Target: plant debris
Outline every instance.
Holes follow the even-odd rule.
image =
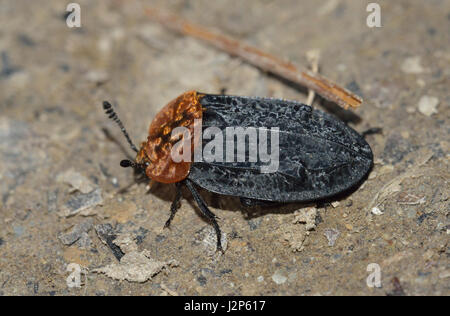
[[[331,247],[333,247],[335,244],[340,234],[340,232],[336,229],[326,229],[324,232],[324,234],[328,241],[328,245]]]
[[[234,56],[238,56],[243,60],[265,71],[270,72],[285,79],[313,90],[324,98],[346,109],[350,107],[357,108],[361,105],[363,101],[361,97],[342,87],[341,87],[315,72],[307,70],[301,71],[293,64],[278,58],[249,45],[223,34],[216,33],[209,30],[202,26],[191,23],[173,14],[166,13],[154,8],[147,8],[146,11],[147,16],[164,26],[174,31],[200,39]]]
[[[90,239],[87,233],[92,229],[93,225],[93,218],[89,218],[84,220],[78,224],[74,225],[68,232],[64,233],[60,233],[58,236],[59,240],[65,245],[69,246],[73,244],[81,239],[80,245],[83,249],[90,245]]]
[[[422,198],[415,196],[415,195],[404,192],[400,192],[397,196],[397,203],[403,205],[414,205],[423,204],[426,202],[426,198],[424,197],[420,197]]]
[[[72,186],[72,188],[71,192],[75,191],[79,191],[84,194],[86,194],[92,192],[95,188],[91,181],[84,176],[82,175],[78,172],[72,169],[70,169],[66,171],[57,175],[57,181],[66,183]]]
[[[103,203],[102,190],[98,188],[89,193],[81,193],[77,194],[67,201],[63,206],[59,213],[60,216],[65,217],[69,217],[81,213],[81,215],[91,215],[92,208]]]
[[[201,243],[206,251],[208,255],[212,256],[216,254],[217,239],[215,231],[213,227],[208,225],[203,228],[197,232],[197,236],[194,238],[197,240],[201,240]],[[222,247],[223,251],[226,251],[228,246],[228,240],[226,232],[222,232],[221,241],[222,243]]]
[[[283,239],[288,242],[293,252],[301,252],[307,244],[307,236],[309,236],[310,232],[316,228],[317,219],[318,215],[318,211],[316,207],[308,207],[300,210],[297,210],[294,214],[294,220],[292,221],[293,225],[286,226],[283,230]],[[294,225],[299,223],[305,225]]]
[[[117,235],[114,230],[111,224],[101,224],[95,226],[96,231],[99,238],[102,242],[110,248],[117,260],[120,260],[124,255],[124,254],[118,245],[113,242],[117,237]]]
[[[148,250],[138,251],[138,247],[133,236],[129,233],[114,235],[112,232],[112,227],[107,224],[101,226],[97,226],[97,232],[102,241],[103,241],[110,245],[111,241],[117,246],[124,255],[119,258],[120,262],[117,264],[111,264],[104,267],[93,270],[96,273],[102,273],[116,280],[142,283],[152,279],[153,277],[164,269],[171,267],[178,266],[177,262],[175,260],[171,260],[164,262],[152,259]]]
[[[102,273],[113,279],[121,281],[126,280],[130,282],[134,282],[143,283],[150,280],[164,269],[171,267],[179,266],[175,260],[165,261],[157,261],[152,259],[148,250],[140,252],[133,251],[124,255],[118,264],[111,264],[104,267],[92,270],[95,273]]]

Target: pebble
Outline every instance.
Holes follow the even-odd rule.
[[[293,221],[294,224],[301,223],[307,224],[305,226],[305,230],[309,231],[313,230],[316,226],[316,219],[318,215],[318,213],[317,208],[313,207],[307,207],[307,208],[299,210],[294,213],[295,217]],[[338,202],[332,202],[335,203],[340,203]]]
[[[99,70],[100,71],[96,71],[95,70],[88,72],[86,75],[86,79],[91,82],[98,84],[101,84],[106,82],[109,78],[109,76],[107,72]]]
[[[216,252],[217,248],[217,238],[216,233],[213,227],[209,225],[207,226],[201,230],[201,234],[200,238],[202,239],[202,243],[205,249],[210,256],[214,255],[218,252]],[[227,233],[226,233],[222,231],[221,238],[221,242],[223,250],[225,252],[228,246],[228,242]]]
[[[439,104],[439,99],[435,97],[424,95],[426,96],[422,96],[418,104],[418,108],[419,112],[427,116],[430,116],[438,113],[437,107]]]
[[[60,182],[63,182],[68,184],[72,187],[72,191],[78,190],[82,193],[86,194],[93,191],[94,187],[95,188],[91,181],[87,178],[78,172],[73,169],[70,169],[66,171],[57,175],[56,179]]]
[[[328,241],[328,245],[331,247],[335,245],[336,241],[340,234],[340,233],[338,230],[334,229],[326,229],[324,233],[324,234]]]
[[[87,232],[89,232],[93,226],[93,220],[92,218],[88,218],[72,227],[69,231],[65,233],[61,233],[58,235],[58,239],[65,245],[69,246],[76,242],[81,238],[83,237],[83,240],[81,244],[85,246],[89,244],[90,246],[90,239],[89,242],[86,238]]]
[[[421,65],[421,57],[419,56],[414,56],[416,57],[412,57],[405,59],[401,66],[402,71],[408,74],[420,74],[424,72],[424,68]]]
[[[385,214],[377,207],[373,207],[375,208],[372,208],[371,213],[372,211],[372,214],[379,216]]]
[[[96,206],[103,203],[103,200],[102,196],[101,189],[96,189],[90,193],[84,194],[81,193],[76,195],[65,203],[60,213],[61,216],[69,217],[77,214],[83,211],[87,210]]]
[[[278,285],[280,285],[286,282],[287,281],[287,277],[283,275],[281,271],[279,270],[277,270],[272,276],[272,280]]]

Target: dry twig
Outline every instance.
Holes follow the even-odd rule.
[[[295,83],[306,87],[314,91],[329,101],[333,102],[346,109],[349,107],[356,108],[360,106],[362,102],[362,98],[341,87],[315,72],[307,70],[300,71],[291,63],[280,59],[256,48],[225,35],[210,31],[204,27],[191,23],[173,14],[165,13],[153,8],[147,8],[146,13],[149,17],[166,27],[174,31],[200,39],[234,56],[237,56],[249,63],[265,71],[272,73]]]

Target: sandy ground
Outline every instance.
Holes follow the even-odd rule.
[[[131,170],[119,168],[118,162],[131,153],[119,130],[102,112],[101,101],[111,100],[135,141],[144,140],[150,120],[162,106],[181,93],[191,89],[215,94],[225,87],[228,94],[279,97],[302,101],[307,98],[304,92],[194,39],[176,35],[149,21],[138,2],[130,1],[79,1],[82,11],[82,27],[70,29],[65,25],[65,1],[19,1],[1,0],[0,5],[0,198],[0,295],[275,295],[441,295],[450,294],[449,237],[449,156],[450,0],[381,0],[382,28],[366,27],[366,1],[334,0],[310,1],[157,1],[152,4],[219,30],[300,65],[307,66],[306,53],[314,48],[321,51],[321,73],[364,97],[365,101],[349,124],[360,132],[372,127],[383,127],[383,134],[367,137],[375,156],[375,167],[362,187],[333,204],[325,203],[313,208],[297,205],[268,209],[246,210],[234,198],[223,198],[201,191],[219,218],[222,230],[226,233],[227,249],[224,256],[211,254],[211,231],[187,192],[170,231],[163,229],[175,191],[171,185],[157,185],[149,189],[146,182],[137,182]],[[372,262],[380,267],[381,287],[367,287],[367,268]],[[81,268],[81,287],[68,287],[67,279],[77,266]]]

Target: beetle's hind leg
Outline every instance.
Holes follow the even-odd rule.
[[[362,132],[361,135],[364,137],[362,138],[366,138],[368,135],[381,134],[383,133],[383,129],[379,127],[372,127],[374,128],[370,128]]]
[[[176,195],[171,205],[170,211],[171,213],[169,218],[166,222],[164,226],[164,228],[169,228],[172,220],[173,220],[174,217],[178,210],[180,201],[182,197],[181,184],[182,183],[176,183]]]
[[[198,192],[194,186],[190,181],[191,180],[186,179],[184,182],[192,194],[193,197],[201,211],[209,220],[213,226],[216,232],[217,240],[217,251],[224,253],[221,242],[221,231],[219,226],[216,220],[217,216],[213,213],[211,212],[201,196]]]

